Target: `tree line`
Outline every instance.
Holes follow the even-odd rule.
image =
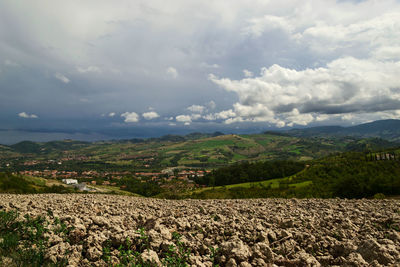
[[[247,162],[239,163],[217,169],[208,174],[203,177],[199,177],[195,179],[195,183],[211,186],[218,186],[241,183],[254,182],[285,177],[293,175],[299,172],[305,168],[305,162],[287,161],[280,160],[282,161]]]

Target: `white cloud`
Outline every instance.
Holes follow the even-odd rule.
[[[244,69],[243,72],[245,77],[248,78],[255,76],[254,75],[252,72],[246,69]]]
[[[280,128],[285,127],[286,123],[285,125],[285,122],[281,121],[278,121],[276,124],[277,127]]]
[[[187,126],[191,124],[190,122],[185,122],[184,125]]]
[[[354,22],[346,24],[333,24],[327,21],[319,23],[308,28],[301,33],[296,34],[298,41],[308,44],[312,50],[321,54],[327,54],[337,52],[349,54],[358,54],[363,53],[363,57],[372,56],[382,59],[394,59],[388,57],[394,55],[399,60],[399,50],[400,36],[397,34],[400,30],[400,12],[393,12],[384,14],[368,19],[360,19]]]
[[[303,125],[303,126],[307,125],[311,122],[315,120],[314,119],[313,115],[309,114],[310,113],[300,114],[299,110],[295,108],[290,112],[286,118],[287,121],[289,121],[288,126],[292,127],[292,126],[296,124],[299,125]],[[279,125],[281,123],[279,122],[275,124]]]
[[[147,112],[142,114],[143,117],[147,120],[155,119],[156,118],[160,117],[158,113],[154,111],[150,111],[152,112]]]
[[[108,114],[109,117],[113,117],[117,114],[115,112],[111,112]]]
[[[60,73],[57,73],[53,76],[62,82],[66,84],[68,84],[70,81],[67,77]]]
[[[352,120],[354,118],[353,114],[343,114],[345,115],[341,116],[341,119],[344,120]]]
[[[173,67],[168,67],[166,70],[166,74],[172,78],[175,79],[177,78],[179,74],[178,73],[177,69]]]
[[[201,105],[194,105],[190,106],[186,109],[194,113],[203,113],[205,111],[206,107]]]
[[[25,112],[22,112],[18,114],[19,117],[26,118],[38,118],[38,116],[34,114],[29,114]]]
[[[400,60],[400,46],[386,46],[378,48],[373,52],[373,56],[378,59],[383,60]]]
[[[201,114],[192,114],[190,116],[192,121],[193,120],[197,120],[203,117],[202,116]]]
[[[328,120],[332,115],[320,112],[334,112],[335,105],[343,111],[352,105],[365,114],[370,113],[360,110],[356,98],[363,102],[363,108],[378,107],[372,100],[367,104],[364,100],[373,99],[381,101],[381,106],[396,105],[396,87],[390,87],[394,96],[388,98],[386,78],[382,87],[375,87],[382,79],[369,67],[370,63],[381,66],[392,61],[393,70],[377,72],[382,76],[387,75],[390,81],[400,59],[400,3],[396,0],[345,0],[303,1],[299,0],[267,1],[208,1],[169,1],[167,6],[160,1],[130,1],[128,9],[126,4],[114,4],[109,1],[70,1],[26,2],[23,7],[15,1],[0,1],[0,15],[5,21],[0,27],[3,44],[14,44],[0,46],[0,54],[43,74],[47,69],[52,77],[57,70],[69,76],[68,67],[72,72],[91,73],[102,71],[102,75],[83,75],[73,84],[78,87],[60,93],[57,98],[67,100],[70,94],[78,94],[72,99],[78,99],[83,95],[97,103],[113,103],[109,110],[118,110],[120,106],[136,106],[141,109],[149,105],[155,105],[159,98],[163,109],[175,114],[173,96],[177,95],[177,101],[191,105],[193,100],[210,97],[222,105],[237,102],[235,106],[224,108],[232,111],[236,115],[225,119],[230,121],[272,121],[276,124],[289,123],[286,119],[304,123],[311,118],[299,119],[291,113],[296,107],[300,114],[310,114],[316,122]],[[332,92],[336,101],[337,87],[360,85],[347,73],[341,81],[338,69],[330,64],[347,58],[352,58],[366,63],[369,69],[361,76],[361,71],[353,76],[373,81],[376,93],[369,96],[372,89],[362,88],[349,101],[330,102],[327,96]],[[230,93],[218,91],[203,80],[203,73],[206,69],[216,73],[233,73],[222,87],[226,89],[229,81],[233,84],[239,83],[237,91],[229,89]],[[264,77],[256,71],[262,63],[269,70],[274,63],[283,70],[275,70],[289,77]],[[50,99],[54,91],[37,77],[38,99]],[[255,71],[254,75],[244,72],[247,82],[241,80],[240,73],[245,68]],[[19,95],[29,95],[31,85],[17,90]],[[178,78],[182,84],[165,83],[166,77]],[[71,84],[69,77],[59,74],[57,80]],[[323,110],[315,105],[324,106],[326,101],[331,111]],[[203,103],[208,110],[201,114],[214,113],[209,106]],[[226,115],[207,114],[209,119]],[[312,90],[313,85],[321,91],[321,96]],[[265,97],[279,102],[266,102]],[[24,16],[26,10],[30,10],[30,16]],[[14,29],[6,25],[21,25]],[[7,84],[1,83],[0,88],[6,88]],[[353,70],[355,66],[342,66]],[[99,106],[96,113],[103,112]],[[61,102],[51,100],[60,106]],[[308,71],[312,76],[306,78]]]
[[[279,29],[289,33],[293,31],[294,30],[294,26],[286,17],[271,15],[266,15],[262,17],[254,18],[250,19],[249,22],[250,25],[243,30],[244,33],[247,34],[253,35],[255,37],[260,37],[264,32],[269,31],[276,29]]]
[[[133,112],[126,112],[122,114],[121,113],[121,117],[122,117],[126,118],[123,120],[128,123],[131,122],[139,122],[139,115],[137,113]]]
[[[83,67],[77,67],[78,72],[83,73],[100,73],[101,71],[101,69],[99,67],[95,66],[89,66],[85,68]]]
[[[315,117],[315,121],[320,122],[328,120],[331,116],[330,116],[326,114],[319,114],[319,115]]]
[[[284,120],[289,126],[294,124],[305,125],[315,120],[321,121],[321,114],[338,114],[375,112],[395,110],[400,104],[400,62],[388,61],[384,62],[371,59],[362,60],[350,57],[346,57],[332,61],[324,68],[307,69],[299,71],[274,65],[269,68],[263,68],[259,77],[247,78],[242,80],[220,79],[210,74],[210,80],[226,90],[237,94],[240,100],[233,105],[233,110],[226,111],[231,118],[227,118],[224,113],[214,114],[216,118],[227,119],[227,123],[243,121],[265,121],[277,124]]]
[[[190,115],[177,115],[179,116],[175,116],[177,117],[175,118],[177,122],[181,122],[188,123],[192,122],[192,119]]]

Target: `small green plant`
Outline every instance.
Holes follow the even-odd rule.
[[[213,267],[219,267],[219,264],[216,263],[217,257],[219,255],[220,249],[217,247],[211,247],[209,248],[211,255],[210,253],[211,262],[212,260]]]
[[[115,248],[112,247],[112,242],[108,240],[103,245],[103,253],[102,258],[109,266],[118,267],[122,267],[126,266],[133,267],[147,267],[156,266],[155,264],[145,263],[141,257],[141,253],[149,249],[150,245],[149,237],[146,233],[144,228],[141,228],[136,231],[140,234],[138,238],[132,241],[128,236],[122,244]],[[118,265],[112,263],[111,250],[116,248],[119,252],[117,257],[119,261]]]
[[[111,264],[111,243],[108,239],[107,241],[103,243],[103,251],[102,258],[107,264]]]
[[[6,211],[0,210],[0,266],[3,256],[11,259],[13,265],[18,266],[44,266],[55,265],[45,261],[45,250],[49,247],[48,240],[45,236],[46,233],[50,232],[48,225],[49,225],[45,218],[40,216],[36,217],[32,217],[28,215],[23,216],[23,218],[19,220],[19,214],[15,211]],[[63,259],[57,263],[57,266],[64,266],[68,265],[67,259]]]
[[[163,264],[168,267],[176,266],[181,267],[188,266],[187,262],[189,258],[190,254],[190,250],[186,248],[184,244],[181,240],[181,236],[178,232],[173,232],[172,235],[175,245],[170,245],[168,251],[164,260],[163,259]]]
[[[397,223],[391,218],[381,223],[384,228],[388,229],[392,229],[398,231],[400,231],[400,227],[399,223]]]
[[[378,193],[374,195],[373,198],[376,199],[385,199],[386,196],[385,195],[381,193]]]
[[[140,228],[136,231],[140,234],[138,237],[132,240],[128,238],[121,244],[113,249],[112,242],[109,240],[103,243],[103,253],[102,258],[109,266],[118,267],[128,266],[131,267],[148,267],[157,266],[157,264],[153,262],[144,262],[141,256],[142,253],[150,249],[150,240],[144,228]],[[174,267],[179,267],[188,266],[187,262],[190,254],[190,250],[186,248],[184,244],[181,240],[181,235],[175,231],[172,235],[174,244],[170,245],[167,252],[163,255],[165,259],[161,260],[163,266]],[[114,264],[112,261],[112,250],[118,249],[118,256],[119,264]]]
[[[69,241],[68,237],[70,233],[74,228],[73,226],[67,227],[68,226],[57,217],[55,217],[54,220],[54,225],[56,226],[54,230],[53,230],[55,234],[63,236],[64,240],[65,239],[68,243]]]
[[[149,249],[150,245],[150,243],[148,235],[146,233],[144,228],[142,227],[138,229],[138,233],[140,234],[139,240],[140,238],[140,247],[139,249],[142,253],[145,249]]]
[[[332,237],[333,237],[338,240],[340,241],[344,240],[343,239],[340,233],[336,232],[335,231],[332,235]]]

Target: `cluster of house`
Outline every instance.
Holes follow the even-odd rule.
[[[34,176],[42,177],[59,178],[64,178],[66,179],[79,176],[78,175],[78,172],[74,171],[66,171],[48,170],[44,170],[40,171],[36,170],[27,170],[23,171],[19,171],[19,174],[23,175]]]
[[[70,179],[79,177],[88,179],[99,178],[117,179],[118,180],[125,176],[133,175],[130,171],[118,172],[99,172],[94,170],[86,171],[79,173],[76,171],[65,171],[51,170],[45,169],[47,170],[31,170],[19,171],[19,174],[23,175],[43,177],[54,178]],[[209,170],[205,171],[201,170],[182,170],[178,172],[174,172],[172,168],[167,171],[157,172],[138,172],[134,173],[135,176],[140,177],[146,177],[155,180],[166,176],[168,180],[176,179],[185,180],[191,179],[197,177],[202,177],[206,174],[210,172]]]
[[[39,164],[40,162],[36,160],[31,160],[33,161],[26,161],[22,164],[25,166],[33,166]]]
[[[132,174],[131,173],[127,171],[123,172],[103,172],[105,173],[94,171],[95,170],[89,171],[85,171],[80,174],[78,172],[74,171],[69,171],[47,170],[47,169],[42,171],[34,170],[30,170],[20,171],[19,174],[23,175],[43,177],[54,178],[61,178],[66,179],[78,177],[81,178],[85,178],[89,179],[96,178],[102,178],[107,177],[111,179],[120,179],[124,176]]]
[[[69,155],[58,159],[40,160],[29,160],[24,162],[23,165],[26,166],[32,166],[37,165],[43,163],[54,164],[63,165],[61,164],[65,161],[70,161],[74,160],[81,161],[88,160],[91,158],[84,156],[73,155]]]
[[[375,160],[398,160],[398,157],[396,157],[396,154],[386,153],[377,153],[379,154],[375,154]]]
[[[104,181],[100,183],[102,184],[100,185],[104,185],[108,186],[108,185],[112,186],[116,186],[117,184],[116,182]],[[89,182],[91,183],[89,184],[93,185],[97,185],[97,181],[93,180]]]
[[[63,160],[49,160],[45,161],[33,160],[29,160],[31,161],[26,161],[22,164],[25,166],[32,166],[43,163],[54,164],[62,165]]]
[[[184,170],[179,172],[175,175],[169,175],[167,179],[167,181],[170,181],[174,179],[183,180],[185,180],[189,182],[193,182],[193,180],[192,179],[196,177],[202,177],[207,173],[211,171],[194,170],[196,171],[190,170]]]
[[[89,160],[90,158],[90,157],[79,154],[74,154],[73,152],[66,150],[62,152],[65,155],[60,159],[63,161],[79,160],[77,161]]]
[[[57,179],[61,178],[63,183],[74,187],[81,191],[91,191],[96,190],[86,185],[94,185],[117,186],[117,182],[113,181],[115,179],[119,180],[123,177],[134,175],[137,178],[141,179],[142,183],[149,180],[158,182],[160,184],[167,186],[169,181],[176,180],[180,181],[184,187],[196,187],[194,180],[195,177],[202,177],[211,171],[207,170],[180,170],[171,168],[158,172],[140,172],[132,173],[128,171],[120,172],[99,172],[94,170],[86,171],[79,173],[75,171],[60,171],[54,170],[32,171],[33,170],[25,171],[20,171],[19,174],[24,175]],[[78,179],[87,179],[87,183],[79,183]],[[121,185],[121,189],[124,189],[125,185]],[[100,182],[97,178],[101,178]]]
[[[86,192],[96,191],[95,189],[87,187],[86,184],[87,183],[78,183],[78,180],[74,179],[62,179],[62,182],[65,184],[74,186],[77,189],[81,191],[88,191]]]
[[[121,154],[119,158],[121,160],[134,160],[137,162],[141,162],[145,168],[149,168],[157,155],[158,154],[151,153],[149,154],[133,155]]]

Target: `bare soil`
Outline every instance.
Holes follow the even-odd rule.
[[[124,243],[128,237],[134,242],[139,239],[138,229],[143,228],[148,238],[147,248],[142,254],[143,260],[161,265],[166,256],[166,252],[173,241],[173,232],[180,233],[184,248],[190,249],[189,265],[198,266],[286,266],[400,266],[400,200],[393,199],[389,200],[295,199],[211,200],[167,200],[108,195],[78,194],[60,195],[56,194],[22,195],[1,194],[0,199],[0,208],[7,210],[19,210],[21,215],[28,214],[33,216],[44,215],[51,221],[56,216],[68,226],[74,226],[67,241],[55,236],[49,236],[51,245],[45,257],[55,262],[67,256],[70,266],[107,266],[103,256],[105,244],[111,244],[111,264],[118,264],[118,246]]]

